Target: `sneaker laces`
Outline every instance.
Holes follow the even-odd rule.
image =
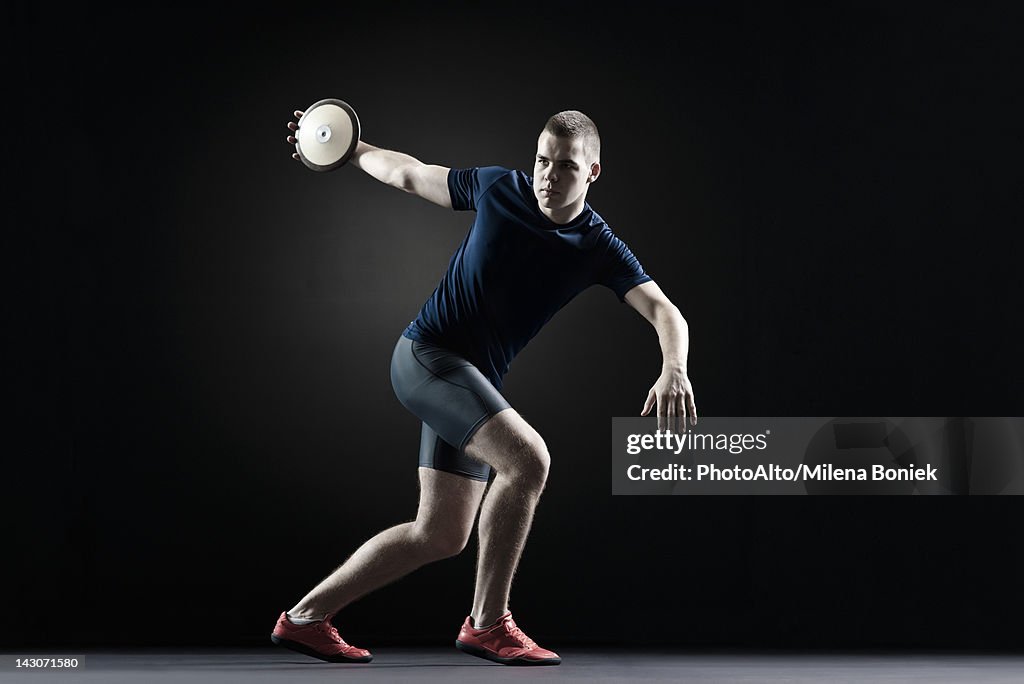
[[[516,639],[525,647],[530,649],[539,648],[537,644],[518,627],[511,619],[507,624],[507,631],[510,636]]]
[[[340,636],[336,628],[326,618],[322,622],[318,623],[318,629],[326,634],[335,641],[343,645],[347,645],[345,641]]]

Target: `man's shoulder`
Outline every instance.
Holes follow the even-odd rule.
[[[532,196],[532,181],[521,171],[497,165],[477,168],[477,178],[479,190],[479,197],[483,199],[489,197],[496,201],[521,201],[528,196]],[[498,193],[492,191],[501,189]]]
[[[587,221],[587,230],[597,236],[601,239],[607,241],[615,237],[607,221],[589,204],[584,205],[589,212],[589,217]]]
[[[488,166],[469,167],[466,171],[475,171],[482,182],[485,179],[492,180],[501,178],[505,176],[510,176],[517,173],[522,173],[509,168],[498,165],[488,165]]]
[[[517,181],[516,174],[521,172],[498,165],[493,165],[489,166],[483,166],[473,169],[476,173],[480,197],[487,195],[489,190],[500,183],[511,184],[516,184]]]

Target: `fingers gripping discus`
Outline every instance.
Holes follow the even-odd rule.
[[[320,172],[331,171],[345,164],[354,152],[360,136],[360,125],[357,115],[351,106],[339,99],[330,98],[319,101],[310,106],[298,121],[297,141],[296,148],[302,162],[310,169]]]

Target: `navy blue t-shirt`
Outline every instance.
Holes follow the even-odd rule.
[[[605,221],[586,203],[582,213],[569,224],[556,224],[541,212],[532,188],[532,178],[521,172],[494,166],[449,170],[448,185],[454,211],[477,210],[476,219],[454,255],[442,280],[403,334],[408,338],[442,346],[466,356],[498,390],[513,358],[558,310],[591,285],[600,284],[612,289],[622,302],[630,288],[651,280],[625,243],[613,234]]]

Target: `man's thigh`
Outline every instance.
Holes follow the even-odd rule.
[[[425,421],[421,427],[421,438],[419,458],[419,466],[434,469],[461,476],[486,483],[491,473],[491,467],[487,464],[471,457],[462,450],[458,449],[441,438]],[[485,421],[487,416],[483,415],[480,420]]]
[[[445,348],[402,337],[396,345],[391,364],[392,383],[397,397],[404,406],[423,421],[421,442],[420,465],[426,466],[486,481],[490,472],[487,467],[464,457],[465,447],[479,428],[492,417],[509,407],[508,402],[474,365],[461,356]]]

